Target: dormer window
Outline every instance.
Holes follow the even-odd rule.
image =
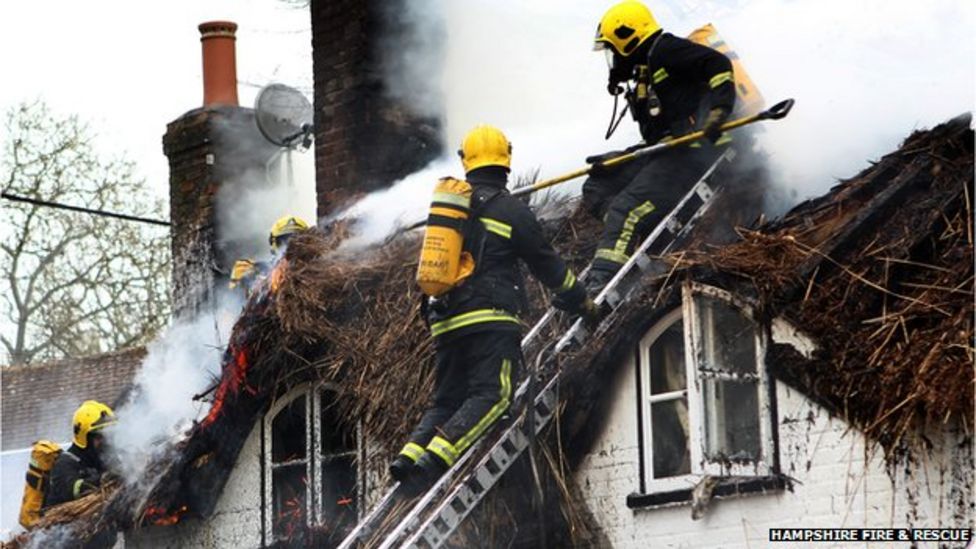
[[[770,475],[774,455],[768,378],[764,362],[765,336],[751,317],[752,311],[748,304],[736,301],[725,291],[689,283],[683,289],[681,306],[663,317],[640,341],[638,348],[640,387],[641,492],[647,494],[688,490],[694,487],[706,476],[722,478],[763,477]]]
[[[335,545],[358,519],[359,497],[357,469],[357,431],[339,418],[335,411],[336,391],[328,385],[305,384],[285,395],[273,404],[264,421],[265,517],[264,526],[266,543],[282,547],[304,547],[311,544]]]

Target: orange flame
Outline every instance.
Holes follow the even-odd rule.
[[[162,507],[149,507],[146,511],[144,516],[145,520],[155,525],[162,526],[167,526],[175,524],[180,521],[181,518],[188,510],[187,506],[183,505],[178,510],[173,513],[168,513],[166,509]]]
[[[202,427],[207,427],[215,421],[221,412],[228,396],[232,394],[236,394],[240,389],[242,385],[252,394],[257,393],[254,389],[246,385],[245,381],[248,369],[249,363],[244,349],[240,349],[234,354],[234,358],[229,372],[226,371],[216,391],[212,406],[208,414],[201,423]]]

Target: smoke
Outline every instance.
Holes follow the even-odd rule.
[[[974,107],[974,3],[962,1],[932,3],[882,0],[802,2],[790,0],[718,1],[673,0],[648,3],[665,30],[682,37],[710,21],[733,47],[769,104],[792,96],[798,103],[786,120],[764,123],[759,142],[770,156],[776,187],[770,197],[788,197],[767,205],[778,214],[801,199],[825,193],[838,178],[852,176],[876,158],[894,149],[912,130],[937,124]],[[611,3],[602,0],[560,1],[471,0],[466,2],[423,1],[410,3],[402,22],[419,36],[430,30],[433,21],[444,21],[446,40],[413,43],[385,64],[392,87],[419,112],[430,112],[432,95],[397,82],[440,83],[447,149],[453,149],[468,129],[481,122],[499,126],[513,142],[513,174],[526,174],[538,168],[543,179],[581,166],[587,155],[623,148],[640,140],[634,124],[627,116],[610,142],[603,139],[613,102],[605,90],[607,68],[602,55],[590,51],[596,23]],[[445,170],[460,177],[462,168],[455,157],[446,157],[399,182],[394,189],[370,195],[357,210],[370,212],[364,233],[381,238],[393,224],[382,220],[423,218],[427,197],[421,196]],[[577,192],[581,181],[562,185],[563,192]]]
[[[220,280],[211,303],[202,304],[193,318],[177,318],[161,337],[148,346],[148,353],[135,379],[135,387],[117,413],[119,424],[108,432],[112,466],[127,481],[145,480],[146,466],[157,456],[171,448],[209,408],[208,402],[192,400],[194,396],[203,392],[219,379],[221,359],[234,323],[243,305],[243,294],[222,288]],[[217,196],[217,233],[221,240],[218,244],[228,262],[240,257],[250,257],[262,261],[271,260],[267,233],[275,220],[286,215],[296,215],[314,221],[316,204],[312,155],[295,151],[282,151],[274,148],[261,138],[250,119],[244,118],[245,124],[238,120],[215,120],[216,156],[227,174]]]
[[[134,381],[134,388],[117,412],[118,424],[106,432],[112,468],[129,482],[142,478],[146,466],[152,458],[171,447],[201,414],[205,413],[210,406],[193,400],[194,395],[202,392],[218,378],[222,352],[241,304],[233,296],[225,294],[220,300],[222,304],[209,314],[203,314],[191,320],[178,320],[168,328],[162,336],[148,346],[148,352]]]
[[[222,248],[241,256],[266,260],[269,253],[268,236],[271,227],[278,218],[289,215],[297,215],[312,224],[316,217],[315,178],[313,156],[310,152],[284,151],[273,156],[267,166],[250,169],[231,177],[221,188],[218,194],[218,225]],[[238,151],[238,154],[250,155],[254,158],[262,158],[267,155],[266,149]]]

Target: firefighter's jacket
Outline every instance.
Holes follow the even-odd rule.
[[[650,99],[638,99],[635,94],[629,96],[632,111],[639,125],[642,136],[647,143],[652,144],[667,136],[678,137],[701,127],[706,113],[713,108],[721,108],[731,113],[736,95],[731,60],[716,50],[662,31],[648,39],[646,54],[635,52],[639,57],[633,65],[618,57],[616,63],[621,64],[620,69],[611,72],[611,80],[644,80],[651,90]],[[655,94],[658,104],[653,105]],[[657,115],[651,114],[657,107]]]
[[[99,486],[103,468],[99,459],[95,455],[93,450],[83,449],[74,444],[59,455],[50,473],[48,488],[45,492],[44,508],[74,500],[95,489]]]
[[[433,336],[442,344],[466,334],[490,330],[518,331],[522,328],[519,316],[526,306],[525,283],[518,260],[522,259],[536,279],[570,303],[570,307],[585,300],[586,293],[574,275],[546,239],[541,226],[527,205],[506,191],[506,171],[490,167],[472,171],[466,179],[473,189],[471,224],[480,224],[477,231],[466,231],[465,246],[475,258],[476,266],[474,274],[441,297],[429,300],[426,305],[428,322]]]

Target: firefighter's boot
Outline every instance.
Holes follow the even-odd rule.
[[[389,466],[389,472],[392,478],[401,483],[406,481],[416,469],[416,463],[408,457],[401,454],[394,459]]]
[[[432,487],[443,474],[447,471],[448,467],[440,458],[428,452],[426,453],[418,460],[406,482],[406,494],[411,497],[415,497],[425,492]]]

